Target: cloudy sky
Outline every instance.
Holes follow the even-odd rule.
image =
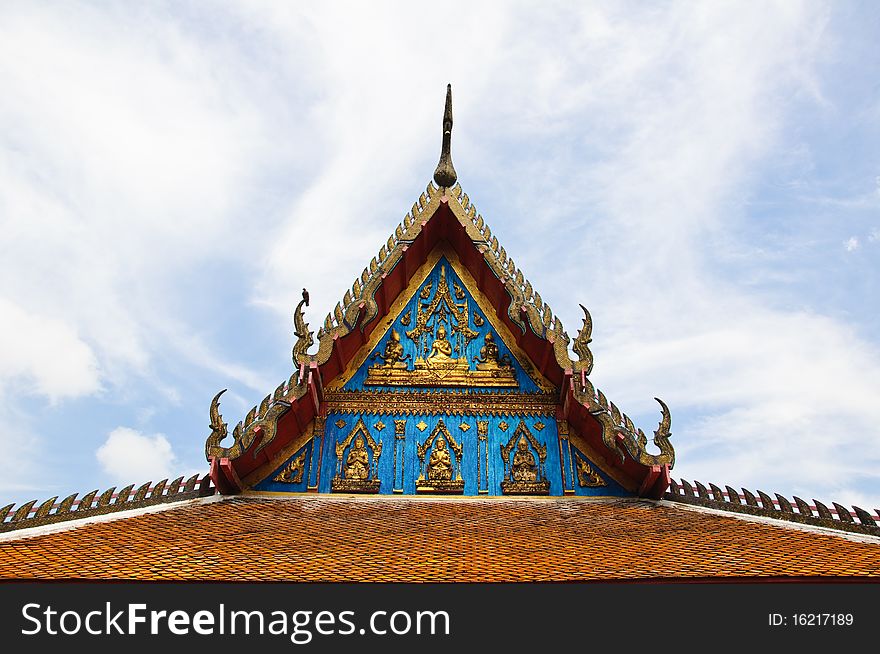
[[[595,383],[650,434],[659,417],[654,395],[671,406],[677,477],[880,508],[880,178],[880,8],[876,3],[787,1],[775,3],[535,3],[299,3],[0,3],[0,500],[17,501],[203,471],[209,401],[224,387],[223,415],[233,423],[291,373],[292,310],[304,285],[311,293],[310,321],[316,328],[424,189],[437,162],[445,84],[453,83],[455,114],[453,155],[460,182],[503,244],[573,336],[580,324],[578,302],[590,307],[594,320]]]

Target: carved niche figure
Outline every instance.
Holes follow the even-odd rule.
[[[480,351],[479,357],[474,357],[477,370],[496,370],[502,367],[508,367],[512,366],[510,356],[506,354],[500,356],[499,346],[495,343],[493,334],[490,330],[484,337],[484,344]]]
[[[345,477],[348,479],[365,480],[369,477],[369,455],[366,449],[363,437],[358,434],[353,444],[346,459]]]
[[[537,477],[537,467],[534,455],[530,451],[525,436],[521,436],[518,442],[517,447],[512,464],[512,477],[514,481],[535,482]]]
[[[448,481],[452,479],[452,463],[450,455],[446,445],[446,441],[441,437],[436,442],[429,460],[428,467],[428,479],[433,480]]]
[[[452,435],[441,418],[424,443],[417,443],[417,452],[420,463],[420,472],[416,482],[416,491],[420,493],[462,494],[464,486],[464,482],[461,477],[460,469],[463,446],[455,441]]]
[[[364,493],[377,493],[381,485],[377,473],[379,460],[382,452],[382,443],[374,440],[362,418],[359,418],[351,432],[342,440],[336,444],[335,451],[337,458],[336,474],[331,481],[331,490],[335,492]]]
[[[547,454],[547,446],[537,441],[522,419],[506,445],[501,445],[501,454],[504,465],[504,477],[501,484],[503,494],[526,495],[549,495],[550,481],[545,477],[544,467]]]

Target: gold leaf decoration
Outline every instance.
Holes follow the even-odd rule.
[[[274,477],[274,481],[284,483],[298,484],[302,481],[304,471],[305,455],[305,450],[299,456],[294,459],[286,466]]]
[[[607,485],[606,483],[596,471],[594,471],[587,461],[579,457],[575,457],[577,469],[578,482],[581,487],[603,487]]]

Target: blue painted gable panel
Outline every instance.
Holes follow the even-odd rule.
[[[382,443],[382,451],[378,464],[378,476],[381,481],[379,494],[401,493],[414,495],[417,491],[416,482],[430,457],[431,449],[425,453],[425,464],[418,459],[418,446],[423,444],[442,420],[454,441],[462,447],[461,459],[455,462],[464,482],[463,495],[502,494],[501,483],[504,477],[504,467],[501,450],[509,442],[521,419],[537,441],[548,449],[543,467],[545,476],[550,482],[549,495],[561,495],[563,491],[556,423],[553,419],[532,417],[522,418],[507,416],[454,416],[450,415],[418,416],[367,415],[330,413],[326,423],[326,437],[319,492],[331,492],[331,480],[336,475],[339,462],[335,449],[337,443],[343,443],[359,419],[363,419],[375,441]],[[395,421],[405,420],[402,438],[397,438]],[[486,440],[481,440],[479,423],[486,423]],[[342,466],[344,467],[351,445],[342,453]],[[537,453],[533,451],[537,463]]]
[[[313,467],[312,462],[313,458],[312,453],[314,440],[310,440],[307,444],[293,455],[289,457],[263,480],[254,486],[254,490],[277,492],[306,492],[310,477],[310,473]],[[302,479],[299,483],[278,482],[274,480],[285,467],[300,456],[304,453],[304,467]]]
[[[500,388],[491,388],[492,393],[519,392],[536,392],[541,390],[528,375],[482,311],[448,261],[445,257],[441,258],[418,290],[424,289],[429,283],[432,289],[427,299],[432,299],[437,291],[441,275],[441,268],[445,269],[445,276],[451,290],[456,286],[462,291],[468,304],[468,327],[479,334],[464,348],[464,352],[455,352],[455,358],[464,357],[469,363],[472,371],[475,367],[474,358],[478,357],[485,342],[486,334],[491,331],[501,357],[509,356],[516,372],[518,387]],[[386,346],[394,330],[399,334],[409,370],[413,370],[413,362],[416,358],[425,356],[424,346],[418,351],[418,344],[406,336],[406,331],[412,330],[415,325],[421,293],[417,291],[395,318],[391,326],[386,330],[378,344],[358,370],[344,386],[344,390],[400,391],[425,389],[401,386],[364,386],[369,367],[382,362],[372,356],[376,353],[384,353]],[[476,390],[489,390],[490,387],[472,386]]]
[[[376,466],[377,475],[381,482],[379,493],[387,494],[392,492],[393,476],[393,465],[395,441],[393,417],[386,415],[339,414],[334,412],[328,415],[325,428],[324,456],[321,462],[319,492],[331,493],[331,482],[340,466],[344,467],[354,441],[350,442],[342,452],[341,461],[336,452],[336,446],[343,443],[362,418],[374,441],[382,446],[381,454],[375,462],[376,453],[368,445],[370,466]],[[381,429],[376,425],[385,425]]]
[[[576,496],[600,496],[629,497],[633,495],[601,470],[593,461],[573,446],[569,444],[563,448],[563,463],[568,487],[574,489]],[[605,481],[605,486],[594,487],[580,485],[577,472],[577,462],[579,458],[584,461]]]

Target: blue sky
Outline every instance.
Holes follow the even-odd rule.
[[[594,320],[595,383],[648,433],[659,419],[654,395],[671,407],[678,477],[880,508],[880,266],[880,8],[874,3],[760,3],[516,3],[364,3],[285,6],[281,3],[4,3],[0,8],[0,461],[0,498],[17,501],[203,471],[210,398],[225,387],[223,415],[233,423],[291,373],[292,311],[304,285],[312,294],[308,317],[315,329],[424,189],[437,163],[445,84],[454,84],[453,156],[461,184],[513,258],[573,336],[580,324],[578,302],[590,307]]]

